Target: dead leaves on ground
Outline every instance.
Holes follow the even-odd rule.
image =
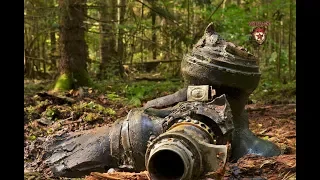
[[[118,172],[104,173],[92,172],[89,177],[88,175],[85,179],[86,180],[151,180],[147,171],[144,171],[139,173],[123,172]]]
[[[295,179],[296,169],[296,154],[291,154],[289,155],[282,155],[274,157],[263,157],[255,155],[247,155],[241,158],[235,164],[229,164],[229,172],[226,176],[231,179],[240,179],[254,177],[259,177],[262,179],[274,180]]]
[[[295,105],[284,106],[286,105],[277,106],[279,105],[260,105],[256,104],[249,106],[254,106],[254,109],[265,109],[263,116],[257,111],[253,111],[249,112],[249,122],[250,122],[249,126],[253,133],[259,137],[266,140],[273,142],[279,146],[284,154],[295,154],[296,150],[296,121],[292,118],[292,114],[295,113]]]

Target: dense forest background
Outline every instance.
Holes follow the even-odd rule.
[[[216,31],[225,39],[246,48],[252,53],[258,56],[262,74],[262,79],[253,99],[265,98],[269,95],[276,100],[285,97],[290,97],[288,101],[294,101],[295,93],[296,61],[296,12],[296,3],[292,0],[178,0],[60,0],[24,0],[24,72],[26,80],[44,80],[52,82],[48,88],[60,90],[76,89],[80,87],[96,87],[107,86],[113,83],[126,85],[124,92],[129,93],[132,83],[138,85],[130,93],[130,98],[134,98],[137,103],[144,97],[156,81],[164,82],[164,87],[180,86],[180,63],[184,54],[190,51],[193,45],[203,34],[204,29],[210,22],[214,23]],[[248,24],[255,21],[268,22],[266,41],[260,46],[253,41],[250,32],[254,28]]]

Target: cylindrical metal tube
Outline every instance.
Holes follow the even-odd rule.
[[[162,133],[162,119],[151,117],[143,113],[142,109],[134,109],[128,113],[126,118],[115,122],[112,126],[105,126],[79,133],[71,133],[66,136],[60,137],[56,137],[46,145],[45,154],[45,159],[44,163],[49,166],[54,176],[71,177],[71,178],[80,177],[87,175],[94,171],[103,172],[107,171],[110,168],[121,168],[130,171],[138,171],[145,170],[145,164],[144,157],[150,137],[157,136]]]
[[[66,137],[56,137],[54,141],[50,144],[46,150],[45,156],[46,160],[43,162],[48,166],[49,166],[54,176],[75,177],[80,177],[88,174],[93,171],[104,171],[107,166],[113,167],[116,164],[111,155],[110,157],[110,138],[105,134],[109,134],[111,129],[111,128],[106,126],[97,129],[93,134],[92,131],[86,131],[81,133],[76,133],[70,134]]]
[[[173,141],[165,143],[160,145],[154,149],[151,150],[149,159],[147,169],[152,179],[184,179],[189,176],[190,172],[194,168],[193,164],[192,153],[187,146],[186,146],[178,140]]]
[[[197,179],[205,171],[203,158],[207,158],[202,156],[203,152],[201,146],[198,142],[209,143],[214,144],[214,135],[211,131],[207,132],[210,128],[203,123],[199,124],[197,120],[192,120],[188,118],[187,120],[178,120],[177,123],[171,126],[168,131],[165,132],[158,137],[149,144],[146,154],[146,168],[150,175],[153,180],[188,180]]]

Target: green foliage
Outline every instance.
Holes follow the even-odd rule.
[[[101,116],[97,113],[85,113],[84,116],[84,118],[83,118],[85,122],[91,122],[99,120],[101,120]]]
[[[46,109],[43,113],[43,117],[45,117],[50,120],[55,120],[56,117],[58,117],[60,112],[59,111],[59,110],[53,107],[54,108],[46,108]]]
[[[54,87],[54,90],[57,91],[63,91],[72,89],[77,88],[83,86],[90,86],[94,83],[93,82],[89,77],[89,76],[85,69],[84,71],[78,72],[68,73],[70,74],[65,73],[59,76]]]
[[[42,91],[46,91],[52,89],[54,87],[54,83],[50,81],[38,80],[25,80],[24,85],[24,94],[34,94],[34,92]]]
[[[143,57],[146,58],[144,57],[148,57],[149,53],[150,52],[146,49],[141,52],[138,52],[133,55],[133,61],[136,62],[142,61]]]
[[[112,101],[123,103],[134,106],[141,106],[143,102],[159,97],[167,95],[173,93],[178,90],[183,86],[182,82],[178,81],[167,81],[153,82],[147,81],[127,82],[123,82],[119,81],[113,82],[99,81],[94,82],[101,92],[105,92],[105,96]]]
[[[213,23],[214,21],[216,27],[216,31],[225,39],[229,41],[233,42],[238,45],[244,45],[249,40],[251,28],[253,28],[249,26],[249,21],[258,21],[260,20],[255,17],[255,13],[251,12],[251,13],[246,12],[246,9],[242,8],[239,8],[237,5],[233,4],[228,6],[222,11],[217,11],[217,13],[213,18]],[[264,20],[261,21],[265,21],[265,18]]]
[[[32,136],[28,136],[28,140],[33,141],[37,139],[38,138],[34,135],[30,135]]]
[[[276,62],[278,54],[276,53],[278,52],[272,52],[269,59],[269,62],[274,62],[272,63]]]
[[[112,101],[121,101],[124,99],[118,95],[114,92],[112,92],[107,94],[108,99],[110,99]]]
[[[272,76],[272,74],[276,73],[271,71],[274,69],[268,69],[269,73],[263,73],[260,82],[257,88],[250,97],[250,98],[253,102],[272,103],[295,103],[296,101],[296,81],[283,82]]]
[[[61,75],[60,75],[56,82],[54,89],[55,90],[68,90],[72,88],[72,83],[73,79],[69,76],[71,75],[63,74]]]
[[[92,101],[88,102],[83,102],[78,105],[74,105],[73,108],[77,112],[89,112],[96,113],[104,115],[110,115],[112,116],[116,114],[116,113],[112,108],[108,108],[104,107],[101,105]]]
[[[142,101],[144,101],[170,94],[176,91],[180,88],[182,87],[182,86],[181,82],[174,82],[168,81],[156,83],[152,82],[145,81],[141,81],[127,86],[125,88],[126,92],[126,96],[129,100],[129,104],[130,103],[136,106],[140,106]]]
[[[168,20],[175,21],[176,19],[176,17],[171,13],[173,12],[168,11],[168,9],[164,7],[162,7],[164,6],[159,4],[161,3],[154,3],[152,4],[153,12],[154,12],[158,13],[156,14],[163,18],[170,19]]]
[[[50,103],[48,99],[47,99],[43,101],[36,101],[35,105],[34,106],[30,105],[24,108],[26,115],[27,118],[30,119],[36,119],[40,117],[40,115],[39,114],[43,112],[46,108],[46,107],[50,105]],[[34,98],[37,99],[36,95]]]

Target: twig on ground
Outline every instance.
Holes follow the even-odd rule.
[[[249,107],[246,109],[248,112],[259,111],[264,111],[268,109],[280,107],[287,106],[294,106],[295,108],[296,104],[281,104],[279,105],[272,105],[264,107],[250,108]]]
[[[296,135],[287,135],[289,136],[285,136],[285,138],[296,138]]]
[[[289,175],[291,171],[288,171],[282,179],[283,180],[287,180],[294,176],[295,174],[296,173],[291,173],[293,174]]]
[[[96,172],[92,172],[91,175],[99,178],[107,178],[107,180],[122,180],[119,178],[113,177],[109,175]]]
[[[68,118],[62,120],[59,122],[62,122],[72,119],[72,117],[68,117]]]
[[[82,119],[79,119],[75,121],[69,121],[62,124],[62,125],[66,125],[75,123],[79,123],[82,122]]]
[[[146,171],[144,172],[143,172],[146,176],[148,179],[148,180],[152,180],[151,179],[148,172]]]

